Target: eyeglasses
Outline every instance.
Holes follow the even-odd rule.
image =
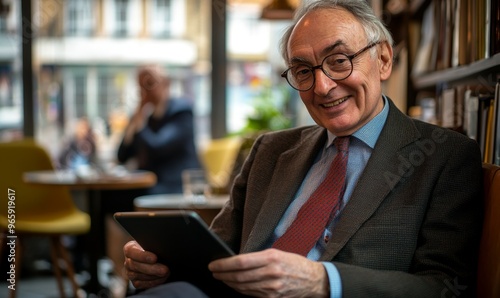
[[[326,76],[335,81],[343,80],[349,77],[353,70],[353,65],[352,60],[367,50],[380,43],[381,42],[374,42],[363,48],[357,52],[351,55],[349,55],[342,53],[337,53],[326,56],[320,65],[314,66],[310,66],[306,64],[299,64],[291,67],[284,71],[280,76],[285,78],[290,85],[290,86],[299,91],[307,91],[312,88],[315,83],[315,69],[321,69]]]

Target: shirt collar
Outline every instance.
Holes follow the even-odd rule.
[[[389,109],[388,100],[385,95],[382,95],[384,101],[384,105],[383,110],[367,123],[355,132],[352,135],[373,149],[376,143],[384,125],[388,116]],[[328,130],[328,139],[325,147],[329,147],[332,143],[336,136]]]

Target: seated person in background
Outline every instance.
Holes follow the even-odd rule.
[[[137,80],[140,91],[140,100],[125,130],[124,137],[118,148],[117,155],[119,163],[124,163],[134,158],[138,169],[152,171],[158,176],[156,185],[147,189],[120,191],[105,191],[107,199],[102,201],[104,211],[108,213],[119,211],[133,211],[133,199],[141,195],[154,194],[182,193],[182,171],[189,168],[201,168],[194,140],[194,130],[192,106],[186,99],[178,98],[170,98],[169,91],[170,81],[161,67],[157,65],[145,65],[138,68]]]
[[[192,107],[186,99],[169,98],[169,80],[159,66],[148,65],[140,68],[137,77],[140,88],[141,99],[125,131],[124,137],[118,149],[117,155],[119,162],[124,163],[131,158],[137,158],[138,169],[152,171],[157,175],[158,183],[149,190],[149,194],[172,193],[182,193],[182,185],[181,174],[184,169],[193,168],[201,168],[194,140],[193,115]]]
[[[481,233],[482,211],[481,153],[476,142],[459,133],[413,119],[400,112],[389,97],[383,95],[381,83],[390,77],[393,62],[392,37],[364,0],[319,0],[307,4],[298,11],[294,21],[282,39],[282,54],[289,67],[283,74],[292,87],[299,90],[301,99],[317,125],[264,134],[257,139],[240,173],[234,181],[229,201],[210,226],[238,255],[213,261],[208,265],[215,279],[222,280],[227,287],[198,286],[185,282],[169,282],[169,268],[156,262],[156,256],[132,241],[124,245],[125,265],[128,276],[136,288],[145,289],[137,297],[237,297],[246,295],[256,297],[465,297],[474,295],[478,248]]]
[[[95,136],[89,121],[86,117],[81,117],[83,118],[77,119],[74,131],[74,135],[72,135],[68,142],[62,150],[58,159],[58,167],[64,169],[69,169],[76,170],[82,166],[91,166],[96,163],[97,155]]]

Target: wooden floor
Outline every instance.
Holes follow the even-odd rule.
[[[25,277],[22,277],[16,286],[16,298],[59,298],[60,295],[55,277],[50,274],[50,272],[45,272],[38,274],[31,274]],[[111,295],[106,295],[102,297],[116,298],[121,298],[125,297],[127,288],[121,279],[109,273],[109,264],[103,262],[99,269],[99,279],[109,287]],[[9,284],[4,280],[0,280],[0,298],[9,297]],[[73,297],[71,286],[70,282],[65,278],[64,285],[66,297]],[[88,278],[87,272],[83,272],[76,275],[77,281],[82,286]],[[83,290],[80,290],[79,297],[101,297],[91,293],[87,293]]]

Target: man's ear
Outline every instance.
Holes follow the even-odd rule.
[[[392,71],[393,55],[393,49],[391,45],[386,41],[380,44],[380,49],[378,57],[380,76],[380,77],[382,81],[387,80],[390,76]]]

